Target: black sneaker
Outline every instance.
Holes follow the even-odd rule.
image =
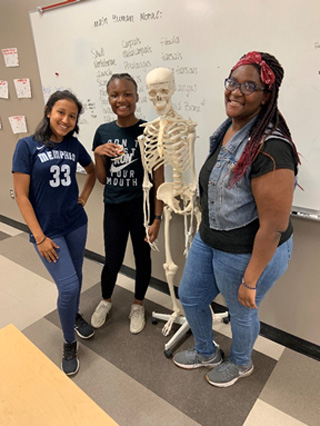
[[[75,327],[74,327],[76,332],[79,336],[80,337],[84,339],[88,339],[94,336],[95,332],[92,326],[85,321],[82,316],[78,313],[76,316],[75,323]]]
[[[69,376],[73,375],[77,373],[79,369],[79,361],[77,357],[78,342],[76,340],[72,343],[65,342],[64,345],[63,356],[62,361],[61,368],[64,372],[66,374]]]

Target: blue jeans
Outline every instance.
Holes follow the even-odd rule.
[[[243,276],[252,254],[233,254],[214,249],[205,244],[197,233],[190,249],[187,259],[181,283],[179,287],[179,296],[188,322],[194,335],[196,351],[205,356],[211,356],[216,350],[213,342],[212,317],[210,307],[211,303],[219,293],[223,295],[230,313],[232,336],[232,342],[230,354],[231,361],[238,365],[247,365],[250,361],[252,350],[260,331],[260,322],[258,316],[258,310],[245,307],[238,301],[238,290]],[[257,283],[256,302],[258,307],[268,291],[287,269],[292,251],[292,236],[290,239],[278,247],[273,257],[261,275]]]
[[[82,268],[84,256],[84,252],[87,234],[87,224],[63,236],[51,239],[60,247],[57,251],[59,258],[56,263],[48,261],[39,254],[37,246],[33,244],[44,265],[52,277],[58,289],[58,297],[57,306],[61,324],[65,341],[70,343],[75,340],[74,326],[75,322],[75,318],[79,308],[80,296],[82,281]]]

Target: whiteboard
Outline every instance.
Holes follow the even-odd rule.
[[[176,82],[176,91],[173,98],[173,106],[183,117],[197,122],[197,137],[195,149],[195,165],[198,173],[208,153],[210,135],[225,118],[223,82],[232,67],[243,54],[252,50],[264,51],[275,55],[285,69],[285,77],[280,91],[279,108],[286,119],[302,158],[298,181],[302,188],[295,191],[294,203],[296,211],[320,211],[320,134],[319,130],[320,110],[320,0],[141,0],[137,1],[119,0],[83,0],[72,5],[44,12],[32,11],[30,15],[45,102],[56,89],[71,89],[85,105],[85,111],[80,120],[80,139],[90,153],[94,133],[99,124],[116,119],[107,103],[106,83],[112,74],[118,72],[128,72],[137,80],[140,97],[136,115],[150,122],[157,116],[147,96],[145,77],[149,71],[159,66],[173,69]]]

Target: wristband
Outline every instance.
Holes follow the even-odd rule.
[[[37,246],[41,244],[46,240],[47,236],[43,236],[45,237],[39,242],[36,242],[36,244]]]
[[[81,207],[84,207],[86,203],[82,198],[78,198],[79,203],[83,206]]]
[[[247,288],[251,290],[256,290],[257,287],[252,287],[248,286],[245,282],[243,277],[241,283],[242,284]]]
[[[160,220],[161,222],[162,219],[160,215],[156,215],[155,214],[154,219]]]

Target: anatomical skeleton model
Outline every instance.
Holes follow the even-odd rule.
[[[195,229],[199,226],[201,213],[196,202],[196,193],[197,181],[194,162],[194,148],[196,123],[190,120],[186,120],[174,110],[171,101],[175,88],[174,76],[170,69],[162,68],[156,68],[147,74],[146,81],[149,97],[160,117],[148,123],[141,124],[144,128],[144,134],[138,137],[145,174],[143,183],[144,199],[144,224],[147,230],[150,219],[149,192],[152,186],[149,177],[154,169],[163,166],[172,168],[172,182],[165,182],[159,186],[156,197],[164,202],[164,221],[165,261],[164,268],[173,305],[173,311],[172,315],[157,314],[158,319],[167,320],[162,331],[163,335],[168,336],[174,322],[183,325],[176,334],[188,331],[189,327],[183,315],[183,309],[175,296],[173,279],[179,267],[173,261],[170,248],[170,221],[173,213],[184,216],[185,240],[185,247],[184,254],[186,255],[191,244]],[[151,244],[154,249],[158,249],[155,243]],[[185,182],[188,177],[190,182]]]
[[[190,328],[183,312],[183,308],[176,298],[174,290],[174,277],[178,269],[172,258],[170,246],[170,221],[173,213],[184,216],[185,242],[184,254],[186,257],[194,235],[200,224],[201,214],[196,201],[196,193],[197,181],[194,162],[194,155],[195,131],[196,123],[190,120],[186,120],[174,110],[171,101],[175,88],[174,76],[170,69],[162,68],[157,68],[148,73],[146,80],[149,98],[153,103],[159,118],[141,125],[144,129],[144,134],[138,137],[144,170],[143,190],[144,194],[144,225],[147,232],[150,221],[149,192],[152,187],[149,177],[153,170],[163,166],[172,169],[172,182],[165,182],[159,186],[156,197],[164,202],[164,221],[165,259],[164,268],[173,305],[173,311],[171,315],[152,312],[152,318],[166,321],[161,333],[166,336],[169,334],[174,323],[181,324],[180,328],[165,346],[165,353],[169,358],[172,354],[171,349]],[[228,323],[228,312],[215,314],[212,310],[213,322],[218,319]],[[151,247],[158,250],[156,243],[150,243]]]

